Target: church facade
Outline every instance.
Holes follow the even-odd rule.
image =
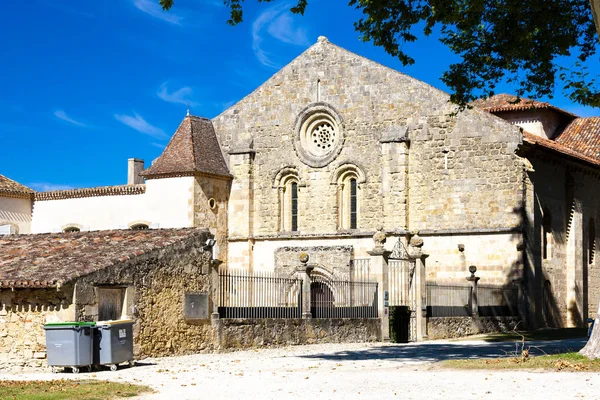
[[[516,102],[510,96],[497,96],[461,111],[448,101],[449,96],[427,84],[338,47],[324,37],[246,97],[212,120],[187,115],[160,157],[144,171],[140,162],[132,159],[130,184],[112,187],[36,193],[30,230],[34,233],[125,228],[172,228],[197,226],[209,228],[218,241],[218,256],[228,268],[255,271],[288,270],[295,261],[288,255],[298,251],[306,252],[334,278],[346,273],[353,261],[368,257],[374,233],[382,230],[387,237],[386,248],[391,251],[397,241],[405,243],[416,234],[423,238],[427,281],[450,284],[464,284],[471,265],[475,265],[482,283],[521,287],[522,307],[530,326],[582,326],[588,315],[595,314],[600,293],[600,275],[595,254],[600,201],[599,118],[581,118],[545,103],[529,101]]]

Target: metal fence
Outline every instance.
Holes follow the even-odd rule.
[[[366,282],[371,281],[370,258],[358,258],[350,260],[350,279],[353,281]]]
[[[221,269],[219,273],[219,286],[218,309],[220,318],[302,318],[302,281],[285,277],[279,276],[272,272],[257,272],[251,273],[247,271]]]
[[[514,286],[512,287],[485,285],[478,285],[477,295],[478,303],[478,311],[480,316],[518,316],[518,304],[519,294],[518,287]]]
[[[318,276],[313,276],[311,279],[311,312],[313,318],[378,318],[378,285],[376,282],[356,281],[334,281]]]
[[[472,315],[472,286],[444,285],[440,285],[428,282],[426,285],[427,291],[427,317],[463,317]]]
[[[388,268],[389,274],[389,306],[407,306],[412,310],[414,310],[416,306],[416,291],[413,285],[413,281],[415,270],[415,260],[389,260]]]
[[[439,285],[428,281],[427,286],[427,317],[459,317],[472,316],[472,286],[468,285]],[[514,316],[518,316],[518,304],[519,294],[518,287],[511,287],[487,285],[478,285],[477,296],[478,312],[479,316],[499,317]]]

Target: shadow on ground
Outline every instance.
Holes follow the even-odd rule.
[[[471,343],[460,342],[454,343],[424,342],[412,344],[393,344],[368,348],[363,350],[349,351],[343,351],[332,353],[322,353],[300,356],[301,358],[318,359],[337,361],[372,360],[387,360],[403,362],[433,362],[456,359],[498,358],[500,357],[515,356],[517,351],[520,356],[521,342],[487,343],[483,342]],[[586,338],[580,338],[556,341],[533,341],[525,343],[525,348],[529,348],[531,355],[540,355],[579,351],[586,343]]]

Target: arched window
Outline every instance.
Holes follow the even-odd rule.
[[[553,242],[552,229],[552,217],[550,212],[548,208],[544,208],[543,212],[542,235],[542,256],[544,260],[549,260],[552,256],[552,246]]]
[[[299,204],[300,186],[298,173],[295,167],[285,167],[276,175],[273,187],[278,190],[279,202],[279,230],[284,232],[295,231],[299,231]]]
[[[80,228],[75,226],[69,226],[65,228],[64,227],[63,232],[67,233],[80,232]]]
[[[365,176],[361,169],[354,165],[350,164],[344,164],[335,171],[331,183],[337,185],[338,201],[337,200],[338,210],[338,229],[358,229],[360,221],[360,184],[365,182]]]
[[[595,220],[592,218],[590,218],[588,226],[588,264],[591,264],[590,265],[594,263],[595,249],[596,232],[595,229]]]
[[[280,231],[298,231],[298,203],[299,187],[297,179],[295,176],[290,176],[284,179],[282,186],[280,188]]]
[[[340,226],[344,229],[357,229],[358,221],[358,192],[357,177],[353,174],[349,174],[342,180],[341,187],[341,193],[340,210],[340,217],[341,215]]]

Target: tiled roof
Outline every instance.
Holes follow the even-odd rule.
[[[140,174],[148,178],[177,175],[181,176],[192,175],[199,173],[229,177],[231,176],[226,164],[211,121],[204,118],[193,116],[186,116],[163,152],[150,167]]]
[[[21,184],[2,175],[0,175],[0,196],[19,197],[31,197],[35,191]]]
[[[521,98],[519,102],[517,102],[517,96],[508,94],[499,94],[486,99],[482,99],[474,101],[470,104],[491,113],[507,111],[515,111],[539,109],[550,109],[571,117],[577,117],[576,115],[552,105],[546,102],[542,102],[525,98]]]
[[[559,135],[555,140],[561,144],[584,155],[600,160],[600,117],[591,117],[589,118],[578,118],[572,121]]]
[[[178,229],[120,230],[70,233],[0,236],[0,287],[51,287],[67,283],[77,278],[128,260],[149,252],[172,245],[179,242],[206,234],[208,230],[193,228]]]
[[[134,185],[124,185],[87,188],[60,190],[44,192],[35,192],[35,201],[53,200],[88,197],[110,196],[127,195],[136,195],[145,193],[145,184],[136,184]]]
[[[539,146],[553,151],[591,164],[596,166],[600,166],[600,159],[583,154],[576,151],[564,145],[553,140],[548,139],[523,131],[523,136],[524,142],[534,146]]]

